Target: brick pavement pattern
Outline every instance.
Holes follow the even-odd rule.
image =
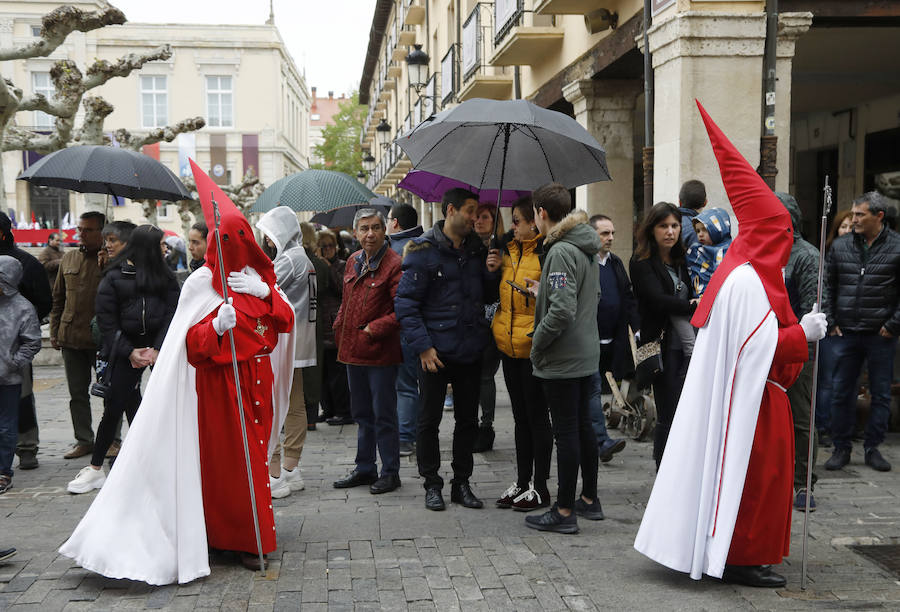
[[[900,543],[900,486],[892,473],[878,473],[862,465],[861,453],[855,450],[850,467],[836,473],[821,470],[816,496],[820,509],[810,517],[810,585],[804,593],[799,587],[802,514],[794,513],[792,557],[780,568],[789,581],[785,590],[765,590],[731,586],[706,577],[698,583],[645,559],[631,547],[655,475],[650,444],[632,442],[610,462],[600,465],[600,497],[607,519],[601,522],[581,521],[579,536],[545,534],[525,528],[523,514],[493,508],[493,501],[514,479],[513,424],[503,382],[499,377],[495,451],[477,455],[472,488],[487,502],[484,510],[468,510],[451,503],[443,513],[427,512],[413,456],[402,460],[400,490],[375,497],[365,488],[335,490],[330,483],[351,469],[356,443],[356,426],[332,427],[322,425],[308,436],[302,464],[306,490],[275,502],[279,545],[265,579],[240,567],[230,557],[211,557],[211,576],[185,585],[153,587],[138,582],[108,579],[82,569],[56,551],[81,518],[96,494],[69,496],[64,487],[90,459],[62,460],[72,435],[64,376],[60,367],[41,367],[35,374],[41,432],[40,469],[16,472],[13,489],[0,497],[0,546],[16,546],[20,553],[0,568],[0,610],[222,609],[227,610],[595,610],[643,609],[664,610],[784,610],[820,608],[900,609],[900,579],[849,549],[849,544]],[[448,479],[450,418],[445,418],[442,436],[444,475]],[[888,460],[900,461],[898,436],[891,434],[883,447]],[[95,400],[95,416],[98,420],[102,406]]]

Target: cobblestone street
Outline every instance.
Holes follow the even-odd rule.
[[[21,610],[195,609],[258,610],[557,610],[682,609],[686,610],[893,609],[900,607],[900,578],[855,552],[850,545],[900,543],[900,489],[894,472],[878,473],[862,465],[861,449],[856,449],[849,467],[837,473],[821,471],[816,494],[819,509],[811,517],[809,590],[800,591],[800,544],[803,514],[794,514],[792,557],[778,570],[788,576],[788,589],[775,591],[730,586],[709,578],[698,582],[652,563],[631,547],[654,476],[650,444],[632,442],[609,463],[600,465],[600,497],[607,519],[600,522],[580,521],[581,534],[572,537],[527,530],[523,514],[493,508],[493,501],[514,479],[513,423],[502,381],[499,377],[495,451],[476,456],[473,490],[487,502],[485,510],[468,510],[450,503],[446,512],[427,512],[414,458],[402,458],[402,489],[376,498],[364,487],[339,491],[330,484],[351,469],[356,437],[356,426],[330,427],[323,424],[309,434],[301,464],[307,489],[275,502],[279,544],[264,579],[226,558],[211,558],[211,576],[183,586],[150,587],[138,582],[107,579],[80,568],[56,553],[96,495],[69,495],[64,486],[90,458],[67,461],[61,457],[72,441],[65,383],[61,367],[36,368],[37,399],[42,438],[39,470],[15,472],[14,488],[0,497],[0,545],[18,547],[18,555],[0,567],[0,609]],[[442,436],[444,477],[449,473],[449,438],[453,416],[445,412]],[[883,448],[887,460],[900,463],[900,440],[893,433]],[[101,405],[95,400],[95,428]]]

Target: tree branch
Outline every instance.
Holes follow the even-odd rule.
[[[130,53],[118,59],[114,64],[104,60],[97,60],[87,69],[87,76],[83,82],[83,92],[105,83],[113,77],[127,77],[132,71],[142,68],[145,63],[153,61],[170,59],[172,55],[172,47],[168,44],[164,44],[145,54]]]
[[[178,134],[196,131],[201,129],[206,125],[205,118],[197,117],[185,119],[173,125],[160,128],[155,128],[145,135],[136,137],[126,130],[122,129],[116,131],[115,135],[117,140],[121,145],[138,151],[142,146],[163,141],[168,142],[172,142]]]
[[[81,128],[74,133],[73,140],[78,141],[84,144],[102,145],[107,144],[108,140],[103,130],[103,126],[106,118],[113,112],[114,107],[103,98],[99,96],[89,96],[84,99],[82,104],[85,110],[85,114]]]
[[[65,5],[55,9],[42,18],[41,38],[23,47],[0,49],[0,61],[49,56],[64,42],[68,35],[74,31],[86,32],[110,25],[120,25],[126,22],[125,14],[116,7],[108,6],[99,11],[85,12],[73,6]]]

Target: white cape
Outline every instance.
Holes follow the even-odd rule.
[[[751,265],[745,264],[734,269],[719,290],[706,325],[699,331],[686,379],[660,467],[634,546],[639,552],[664,565],[700,579],[703,573],[721,578],[729,550],[741,499],[762,396],[778,340],[778,325],[762,284]]]
[[[185,583],[209,574],[208,551],[202,498],[195,370],[187,361],[186,335],[188,330],[221,304],[222,298],[212,289],[210,269],[204,267],[190,275],[183,286],[177,308],[149,380],[139,409],[108,478],[86,514],[59,552],[74,559],[80,566],[108,577],[138,580],[154,585]],[[284,420],[292,377],[293,338],[291,334],[280,334],[278,344],[271,357],[275,380],[273,387],[275,413],[269,447],[270,457]]]

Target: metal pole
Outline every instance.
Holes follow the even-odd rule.
[[[777,173],[777,142],[775,114],[776,92],[776,83],[778,12],[778,0],[766,0],[766,13],[767,17],[765,45],[763,63],[763,96],[762,103],[763,107],[760,146],[760,163],[758,171],[770,188],[774,190]]]
[[[651,24],[651,0],[644,0],[643,17],[644,84],[645,132],[644,147],[642,153],[644,197],[644,211],[648,211],[653,205],[653,200],[654,126],[654,77],[652,67],[652,59],[649,47],[649,39],[648,30]]]
[[[801,581],[801,590],[805,590],[807,582],[809,518],[810,510],[814,446],[816,442],[814,436],[815,431],[814,426],[815,420],[818,366],[819,356],[819,342],[817,341],[814,347],[814,351],[809,422],[808,449],[808,459],[806,481],[806,489],[805,510],[803,526]],[[818,271],[817,280],[817,308],[821,310],[822,302],[825,248],[827,228],[827,218],[832,206],[832,192],[827,175],[825,179],[823,213],[821,218]]]
[[[251,509],[262,577],[266,575],[265,561],[262,551],[260,529],[255,496],[247,435],[242,398],[242,393],[236,356],[233,329],[228,331],[232,360],[233,372],[236,391],[239,421],[241,429],[250,495]],[[220,232],[220,219],[219,208],[212,194],[212,200],[215,222],[215,236],[218,255],[220,259],[219,266],[221,277],[223,297],[227,304],[228,298],[228,290]]]
[[[496,209],[494,216],[494,220],[489,248],[495,248],[498,243],[496,236],[501,203],[506,161],[511,127],[510,123],[506,123],[501,127],[504,131],[504,137],[502,159]]]

